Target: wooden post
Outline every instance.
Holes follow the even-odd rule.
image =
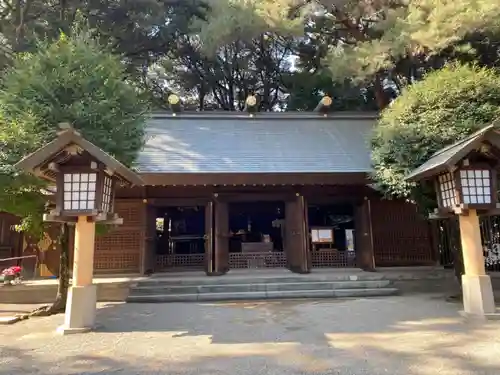
[[[216,273],[220,275],[227,273],[229,270],[229,235],[228,237],[229,229],[229,208],[227,202],[215,201],[214,216],[215,221],[214,226],[215,239],[214,244],[215,248],[216,268]]]
[[[476,210],[470,209],[467,215],[459,215],[460,232],[465,273],[462,277],[463,301],[465,314],[477,316],[482,316],[495,313],[495,308],[494,297],[490,277],[486,275],[481,238],[479,219]]]
[[[205,208],[205,261],[206,265],[205,266],[207,275],[213,275],[216,271],[215,257],[214,250],[214,226],[213,228],[214,220],[214,206],[213,202],[208,202]]]
[[[375,268],[372,227],[371,218],[371,207],[369,199],[366,196],[361,205],[357,206],[355,209],[355,249],[357,266],[366,271],[373,271]]]
[[[288,266],[291,271],[297,273],[309,273],[311,270],[311,261],[310,257],[308,232],[307,223],[305,216],[305,209],[306,205],[303,197],[297,194],[295,199],[286,202],[285,213],[286,229],[285,248]]]
[[[96,307],[96,287],[93,283],[93,268],[95,237],[95,222],[91,222],[84,216],[79,216],[76,224],[73,269],[73,281],[68,294],[64,325],[59,327],[58,331],[63,334],[87,332],[93,329],[95,323]]]
[[[149,204],[145,204],[143,208],[144,210],[144,232],[143,243],[141,247],[141,258],[140,273],[148,275],[154,273],[156,265],[156,248],[157,244],[156,235],[156,207]]]

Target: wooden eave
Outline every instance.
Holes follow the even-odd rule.
[[[233,186],[258,186],[281,185],[365,185],[371,182],[368,173],[362,172],[350,172],[348,173],[188,173],[147,173],[141,174],[144,185],[151,186]]]
[[[97,146],[83,138],[78,132],[73,129],[67,129],[59,133],[57,138],[24,158],[15,165],[15,167],[36,174],[37,169],[45,165],[46,166],[66,148],[72,145],[76,145],[85,151],[98,161],[102,163],[120,179],[125,182],[132,185],[143,185],[143,180],[139,175],[131,170]],[[53,178],[46,174],[39,174],[40,177],[53,182]]]
[[[500,151],[500,130],[497,124],[494,123],[479,130],[468,137],[444,148],[435,153],[430,159],[414,170],[406,177],[406,181],[414,181],[425,180],[444,172],[449,171],[457,165],[464,158],[473,151],[479,148],[484,144],[488,144]]]

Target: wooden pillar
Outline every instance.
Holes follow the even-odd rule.
[[[215,263],[216,261],[214,251],[215,247],[214,238],[214,206],[213,202],[208,202],[205,208],[205,265],[205,270],[208,275],[214,275],[216,271],[216,267]]]
[[[463,259],[465,268],[465,274],[471,276],[480,276],[486,274],[485,269],[484,259],[481,238],[479,219],[476,210],[469,210],[468,215],[459,215],[459,222],[463,255]]]
[[[96,305],[96,287],[93,283],[93,267],[95,240],[95,222],[90,221],[84,216],[80,216],[76,224],[73,268],[73,281],[68,294],[64,325],[57,330],[62,334],[73,333],[86,332],[92,329],[95,323]]]
[[[92,284],[93,274],[94,247],[95,241],[95,223],[87,221],[87,217],[78,217],[75,232],[75,241],[73,273],[73,286],[84,286]]]
[[[477,316],[482,316],[495,313],[495,305],[493,292],[490,278],[487,274],[486,276],[479,221],[476,210],[470,209],[467,215],[459,215],[460,232],[465,273],[462,277],[463,300],[465,313]]]
[[[309,273],[311,269],[311,256],[309,246],[309,237],[307,225],[307,206],[303,196],[297,195],[296,199],[286,202],[285,211],[285,228],[286,232],[285,239],[285,251],[287,259],[288,268],[293,272],[300,273]]]
[[[157,243],[156,232],[156,207],[150,204],[146,204],[144,208],[144,235],[142,253],[142,260],[140,270],[140,274],[149,274],[155,272],[156,260],[156,247]]]
[[[366,271],[373,271],[375,267],[372,226],[371,222],[372,216],[370,200],[366,196],[362,203],[355,208],[355,250],[357,266]]]
[[[223,274],[228,272],[229,268],[229,211],[227,202],[216,201],[214,204],[214,229],[215,239],[214,243],[215,247],[215,256],[216,260],[215,265],[215,272],[218,274]]]

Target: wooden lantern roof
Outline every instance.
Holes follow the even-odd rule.
[[[101,163],[104,168],[111,172],[119,181],[122,185],[144,185],[141,177],[133,171],[108,154],[100,148],[87,140],[77,131],[70,126],[58,133],[57,138],[24,158],[15,165],[18,168],[33,174],[41,178],[54,183],[59,165],[69,165],[85,163],[88,167],[90,161]]]
[[[417,181],[429,179],[441,173],[448,171],[454,167],[463,159],[475,151],[498,161],[500,158],[500,129],[496,122],[481,129],[469,136],[461,140],[438,151],[428,160],[419,167],[412,171],[406,178],[407,181]]]

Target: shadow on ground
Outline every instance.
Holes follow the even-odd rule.
[[[3,339],[0,345],[0,375],[35,374],[136,374],[140,375],[161,374],[288,374],[347,374],[366,375],[390,374],[443,375],[500,374],[500,358],[497,353],[500,346],[500,322],[477,324],[465,323],[456,315],[459,306],[428,297],[413,296],[374,299],[342,300],[251,302],[207,304],[195,303],[151,304],[107,304],[99,310],[98,320],[101,325],[97,331],[89,334],[62,337],[54,335],[54,328],[63,321],[61,316],[28,321],[12,327],[0,329]]]

